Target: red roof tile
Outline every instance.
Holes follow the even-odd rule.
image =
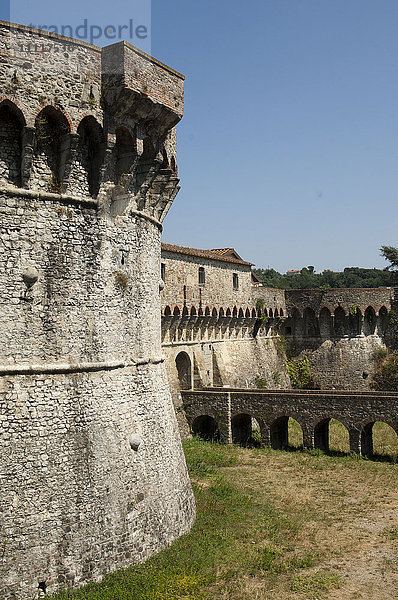
[[[226,262],[241,264],[244,265],[251,266],[254,264],[242,260],[241,258],[234,258],[240,256],[231,248],[205,250],[175,245],[166,243],[162,243],[162,251],[173,252],[193,256],[206,258]]]

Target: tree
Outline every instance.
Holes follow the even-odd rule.
[[[390,246],[383,246],[379,249],[381,250],[381,255],[387,260],[391,263],[387,268],[388,269],[398,269],[398,248],[397,248]]]

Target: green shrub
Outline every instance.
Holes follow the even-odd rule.
[[[255,384],[257,389],[264,389],[268,388],[268,382],[266,378],[257,377],[255,380]]]
[[[372,377],[371,386],[374,389],[382,391],[398,391],[398,351],[394,351],[392,352],[383,348],[375,350],[373,357],[376,363],[376,369]]]
[[[309,361],[307,356],[305,356],[302,359],[298,358],[294,360],[287,360],[287,369],[293,388],[300,389],[317,389],[317,386],[313,377],[310,370]]]

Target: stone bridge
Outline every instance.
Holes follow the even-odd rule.
[[[208,439],[216,438],[225,443],[245,443],[251,438],[253,418],[257,421],[260,430],[262,443],[275,449],[281,449],[288,446],[288,418],[294,418],[302,427],[304,448],[310,449],[317,448],[327,452],[329,448],[329,424],[331,419],[335,419],[342,423],[348,431],[351,452],[367,456],[373,455],[373,426],[376,421],[386,422],[398,434],[398,393],[390,392],[364,392],[328,390],[255,390],[224,388],[208,388],[199,391],[187,390],[181,392],[187,419],[192,431]]]

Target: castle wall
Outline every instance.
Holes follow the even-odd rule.
[[[167,243],[162,250],[162,261],[165,266],[165,288],[162,293],[162,343],[166,358],[168,376],[181,433],[186,436],[189,430],[183,409],[180,380],[176,361],[180,353],[188,354],[191,366],[191,384],[194,389],[211,386],[253,389],[260,385],[272,389],[290,389],[291,385],[287,367],[287,360],[307,357],[315,384],[322,389],[369,390],[375,366],[374,353],[376,349],[385,347],[390,343],[389,317],[395,293],[391,288],[310,290],[280,290],[262,287],[252,281],[249,262],[240,266],[235,263],[207,258],[208,251],[186,248],[171,252]],[[240,268],[239,282],[243,282],[239,290],[233,290],[233,274]],[[198,276],[199,266],[205,270],[205,285],[200,286]],[[289,359],[284,355],[288,345]]]
[[[186,255],[174,253],[162,250],[162,261],[165,265],[165,285],[162,295],[162,307],[170,306],[172,312],[177,305],[182,313],[184,305],[190,310],[193,305],[197,312],[200,306],[204,310],[208,307],[211,311],[214,307],[218,310],[222,307],[225,313],[228,308],[232,311],[235,306],[246,309],[251,305],[251,270],[250,265],[223,261],[191,255]],[[204,285],[199,285],[199,267],[204,268],[205,280]],[[239,288],[234,290],[233,283],[233,273],[238,274]]]
[[[369,289],[293,290],[286,290],[286,302],[289,313],[290,338],[300,356],[307,356],[314,378],[321,389],[344,389],[369,390],[375,366],[374,355],[375,350],[386,346],[389,342],[388,315],[392,308],[394,297],[392,288],[376,288]]]
[[[195,513],[194,500],[187,473],[161,351],[160,308],[160,246],[161,222],[178,190],[178,179],[167,154],[175,142],[173,128],[180,115],[144,97],[139,116],[128,102],[109,107],[108,88],[94,90],[101,80],[101,50],[53,35],[39,36],[39,41],[62,45],[65,53],[44,53],[38,69],[34,51],[27,66],[14,47],[36,39],[36,32],[0,25],[1,52],[11,61],[0,66],[1,88],[10,93],[0,107],[0,133],[6,131],[9,110],[20,127],[21,156],[15,170],[20,179],[17,186],[0,150],[0,504],[0,598],[37,598],[39,589],[51,593],[60,587],[85,583],[118,568],[143,561],[190,529]],[[88,123],[96,161],[87,165],[87,138],[80,124]],[[93,95],[102,93],[103,103],[85,100],[89,73],[93,73]],[[16,154],[5,136],[0,136],[0,149],[9,149],[8,162]],[[47,117],[49,137],[41,135],[38,115]],[[128,134],[127,160],[119,131],[125,124]],[[168,115],[169,130],[155,121],[161,112]],[[172,87],[172,71],[164,67],[166,86]],[[124,99],[137,92],[123,86],[121,92]],[[156,78],[162,82],[162,65],[156,62]],[[176,75],[176,96],[183,79]],[[7,82],[16,69],[17,82]],[[30,85],[44,98],[31,93]]]
[[[160,351],[158,275],[160,234],[158,228],[143,218],[99,218],[95,210],[52,201],[0,197],[2,224],[2,274],[1,296],[8,300],[0,312],[0,359],[8,368],[41,364],[42,373],[0,377],[2,450],[1,457],[1,505],[8,508],[2,516],[2,534],[7,543],[0,579],[8,591],[16,587],[32,595],[42,580],[50,590],[59,585],[77,584],[121,566],[142,561],[188,529],[193,517],[194,509]],[[29,292],[20,276],[27,266],[35,268],[40,276]],[[137,453],[130,448],[129,440],[134,433],[142,440]],[[71,374],[51,373],[61,362]],[[73,372],[83,362],[83,371]],[[88,373],[92,364],[98,371]]]

